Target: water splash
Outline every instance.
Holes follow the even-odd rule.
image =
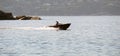
[[[22,30],[58,30],[58,28],[49,27],[43,26],[45,27],[0,27],[0,29],[9,29]]]

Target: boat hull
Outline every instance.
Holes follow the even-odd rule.
[[[59,30],[67,30],[67,28],[69,28],[70,24],[71,26],[71,23],[67,23],[65,24],[61,24],[50,26],[49,27],[59,28]]]

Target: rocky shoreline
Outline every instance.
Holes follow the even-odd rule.
[[[41,18],[37,16],[28,16],[24,15],[20,16],[15,16],[15,18],[11,12],[5,12],[1,10],[0,11],[0,20],[41,20]]]

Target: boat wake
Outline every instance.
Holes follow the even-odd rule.
[[[49,27],[43,26],[45,27],[0,27],[0,29],[9,29],[22,30],[58,30],[58,28]]]

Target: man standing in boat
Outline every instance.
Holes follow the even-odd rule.
[[[60,22],[56,21],[56,26],[60,24],[58,23]]]

